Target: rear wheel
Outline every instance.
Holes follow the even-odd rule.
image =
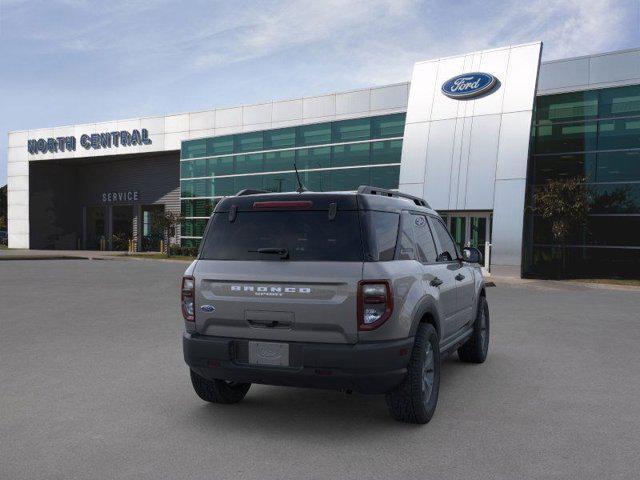
[[[429,324],[421,324],[418,329],[406,376],[402,383],[394,390],[386,394],[386,402],[393,417],[397,420],[409,423],[425,424],[430,421],[435,411],[438,398],[440,375],[440,357],[438,336],[433,326]]]
[[[250,383],[238,383],[215,379],[209,380],[199,375],[190,369],[191,382],[195,391],[200,398],[208,402],[214,403],[229,404],[237,403],[243,399],[247,393],[251,385]]]
[[[486,359],[488,353],[489,343],[489,313],[488,304],[485,297],[481,296],[478,303],[478,309],[474,326],[474,330],[472,335],[466,343],[458,349],[458,355],[461,361],[471,363],[483,363]]]

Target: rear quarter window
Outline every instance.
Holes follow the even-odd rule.
[[[367,238],[368,242],[368,256],[370,261],[389,261],[394,259],[398,236],[399,218],[399,214],[390,212],[372,211],[367,211],[363,213],[368,232]]]

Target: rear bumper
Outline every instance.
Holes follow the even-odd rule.
[[[248,340],[222,337],[205,336],[193,333],[184,332],[183,337],[184,358],[189,367],[201,376],[210,379],[221,379],[245,383],[250,383],[356,391],[362,393],[384,393],[396,387],[404,378],[414,341],[413,338],[390,341],[361,343],[350,345],[342,344],[309,343],[293,342],[289,343],[290,367],[261,366],[248,364]]]

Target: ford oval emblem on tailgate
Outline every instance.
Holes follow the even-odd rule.
[[[203,305],[200,307],[202,311],[207,312],[211,312],[215,311],[215,307],[212,305],[210,305],[206,304],[208,305]]]

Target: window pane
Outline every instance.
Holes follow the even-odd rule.
[[[263,148],[263,135],[262,131],[258,132],[255,132],[240,134],[234,136],[234,153],[246,152],[261,151]]]
[[[195,200],[182,200],[182,205],[181,212],[182,216],[187,217],[209,217],[212,213],[217,200],[203,199],[199,199]]]
[[[570,178],[578,176],[583,176],[593,182],[596,177],[596,154],[565,154],[567,155],[537,156],[533,156],[533,176],[530,180],[531,183],[538,184],[544,184],[549,180],[561,178]]]
[[[204,259],[227,260],[266,260],[281,261],[277,255],[266,255],[255,252],[260,248],[276,246],[287,249],[290,258],[286,261],[363,261],[363,256],[361,235],[357,216],[359,212],[339,210],[334,220],[329,220],[326,211],[276,211],[274,212],[239,212],[234,222],[229,222],[227,213],[214,214],[212,221],[214,222],[208,233],[202,252]]]
[[[277,149],[282,148],[295,147],[296,141],[296,133],[295,128],[283,128],[285,129],[268,130],[264,132],[264,149]]]
[[[640,214],[640,184],[634,183],[622,184],[614,183],[612,184],[598,184],[589,186],[589,190],[591,198],[590,213],[599,214],[609,213],[626,214]],[[637,234],[629,236],[640,246],[640,240]],[[634,231],[629,228],[629,232]]]
[[[371,138],[403,137],[406,114],[400,113],[391,115],[371,117],[372,127]]]
[[[234,157],[230,156],[214,158],[208,160],[208,176],[212,176],[229,175],[234,173]]]
[[[268,172],[275,171],[289,170],[293,170],[294,166],[295,155],[295,151],[280,151],[278,152],[272,152],[264,154],[264,171]]]
[[[278,173],[280,174],[264,175],[263,178],[263,189],[273,192],[290,192],[296,190],[297,184],[294,173]]]
[[[197,180],[192,180],[192,191],[194,197],[205,197],[209,196],[208,187],[211,181],[208,179],[201,179]]]
[[[181,224],[181,235],[188,236],[202,236],[206,227],[208,220],[200,219],[186,219]]]
[[[599,128],[598,149],[609,149],[638,148],[640,145],[640,119],[633,120],[616,120],[600,121]]]
[[[411,215],[418,253],[418,259],[424,263],[432,263],[436,261],[437,254],[436,249],[430,228],[428,224],[427,219],[424,215]]]
[[[599,153],[597,157],[597,168],[596,181],[600,182],[615,181],[640,181],[640,151],[631,151],[627,152],[607,152]]]
[[[625,116],[640,115],[640,85],[634,85],[616,88],[604,89],[599,91],[600,99],[599,117],[620,117]]]
[[[224,178],[215,178],[210,181],[210,190],[207,196],[228,196],[233,195],[237,192],[234,185],[234,177],[228,177]]]
[[[341,145],[332,147],[333,155],[331,165],[334,167],[346,166],[363,165],[369,164],[370,147],[368,143],[360,143],[362,144]]]
[[[325,172],[327,180],[325,187],[325,191],[349,191],[356,190],[361,185],[367,185],[369,182],[369,169],[365,168],[360,168],[356,169],[349,169],[333,170]]]
[[[247,173],[264,172],[263,159],[264,158],[263,154],[250,154],[246,155],[239,155],[235,156],[235,174]]]
[[[370,211],[365,213],[365,217],[369,228],[368,242],[370,259],[373,261],[389,261],[394,259],[396,243],[398,232],[399,216],[397,213]]]
[[[228,154],[233,153],[233,136],[229,135],[229,136],[214,137],[206,140],[206,154],[209,156],[213,155],[217,155]]]
[[[185,178],[189,178],[193,177],[193,161],[181,161],[180,164],[180,177],[184,179]]]
[[[181,180],[180,185],[181,183],[181,197],[185,198],[194,196],[193,195],[193,181],[191,180]]]
[[[363,119],[358,119],[333,122],[333,142],[344,142],[370,139],[370,125],[371,123],[369,118],[361,118]]]
[[[451,216],[450,221],[450,231],[453,238],[459,249],[465,248],[464,247],[466,231],[466,217]]]
[[[246,176],[235,177],[235,188],[236,193],[241,190],[246,189],[254,189],[259,190],[263,189],[263,175],[250,175]]]
[[[550,123],[584,119],[596,117],[598,112],[598,105],[597,92],[591,91],[586,92],[574,92],[565,94],[553,95],[538,97],[536,107],[536,116],[538,123]]]
[[[549,125],[539,126],[535,128],[535,153],[543,153],[576,152],[596,149],[597,129],[597,122],[588,122],[586,123],[581,123],[557,125]]]
[[[206,156],[206,139],[198,139],[196,140],[182,141],[181,158],[188,158],[201,157]]]
[[[402,140],[390,140],[388,141],[371,143],[371,164],[377,164],[400,163],[402,146]]]
[[[329,143],[331,142],[331,123],[325,123],[323,124],[316,124],[297,127],[297,137],[296,146],[306,146]]]
[[[399,185],[399,180],[400,166],[394,166],[390,167],[378,167],[370,169],[370,176],[369,185],[389,189],[397,189]]]
[[[437,261],[450,261],[457,258],[457,251],[454,243],[449,233],[440,221],[436,219],[431,219],[431,225],[433,228],[435,234],[439,240],[440,244],[440,249],[438,253]]]
[[[325,168],[331,166],[331,147],[317,147],[315,148],[301,149],[296,152],[296,160],[298,169],[308,169]]]
[[[414,215],[403,215],[401,225],[398,242],[399,242],[398,256],[398,260],[413,260],[417,259],[416,255],[416,247],[414,243],[414,234],[413,227]]]

